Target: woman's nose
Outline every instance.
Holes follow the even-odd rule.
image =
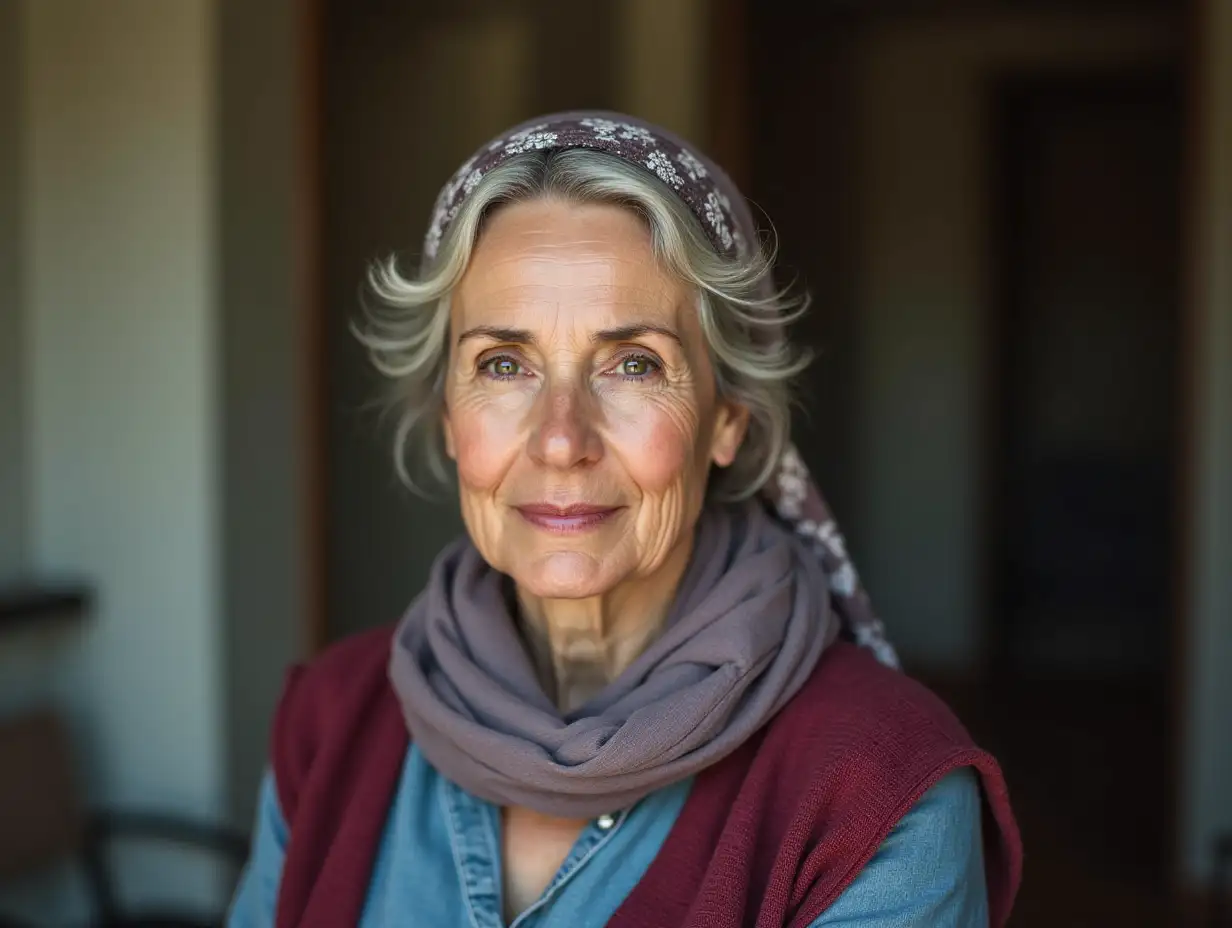
[[[602,455],[602,443],[596,428],[594,402],[585,384],[575,383],[565,383],[551,386],[540,395],[537,412],[538,422],[530,437],[530,454],[534,460],[549,467],[562,470],[595,463]]]

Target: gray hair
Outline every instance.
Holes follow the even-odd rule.
[[[786,338],[786,327],[804,312],[808,298],[793,299],[771,286],[774,248],[750,242],[747,255],[734,259],[718,256],[689,207],[659,178],[612,155],[583,148],[521,154],[487,173],[465,200],[438,247],[435,259],[424,264],[418,276],[405,276],[392,256],[372,266],[367,279],[378,304],[365,306],[365,324],[353,328],[378,371],[391,380],[393,407],[399,412],[393,453],[398,476],[413,490],[423,490],[407,465],[412,448],[431,477],[449,483],[441,433],[451,294],[464,275],[487,216],[505,204],[547,198],[583,203],[611,203],[633,210],[649,227],[655,254],[665,268],[698,291],[698,318],[715,369],[718,395],[749,410],[749,430],[732,464],[711,481],[714,496],[729,500],[752,496],[769,480],[788,441],[791,415],[791,380],[810,362],[807,353],[795,349]]]

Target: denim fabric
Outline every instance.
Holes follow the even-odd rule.
[[[988,925],[988,903],[981,835],[982,801],[978,777],[972,768],[963,768],[943,778],[902,818],[858,876],[833,905],[814,922],[812,928],[981,928]]]
[[[470,928],[502,928],[499,810],[438,775],[414,746],[410,748],[379,851],[359,928],[389,926],[466,926]],[[981,804],[976,776],[964,769],[943,779],[904,817],[844,894],[814,924],[814,928],[971,928],[988,923],[980,831]],[[540,899],[515,920],[513,928],[557,928],[604,925],[649,867],[685,803],[691,783],[687,780],[652,795],[629,810],[588,824]],[[267,776],[262,788],[253,855],[233,903],[228,928],[264,928],[272,924],[284,849],[288,836],[271,777]]]
[[[406,913],[415,913],[418,924],[502,928],[500,809],[471,795],[435,772],[419,751],[411,747],[385,833],[360,927],[407,924]],[[513,923],[516,928],[560,928],[605,922],[645,872],[688,796],[687,781],[652,795],[628,812],[591,823],[584,829],[544,894]]]

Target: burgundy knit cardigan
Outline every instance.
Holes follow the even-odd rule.
[[[956,768],[971,766],[980,774],[984,800],[984,850],[991,926],[1004,925],[1020,882],[1022,848],[1003,777],[994,758],[974,746],[966,731],[942,702],[907,676],[879,665],[867,652],[845,642],[832,645],[805,686],[767,726],[734,753],[698,775],[678,819],[649,869],[607,925],[619,928],[734,928],[741,926],[806,928],[851,882],[901,818],[931,786]],[[272,756],[279,799],[290,830],[277,907],[277,928],[342,928],[358,924],[376,855],[409,744],[406,726],[386,675],[392,631],[383,628],[345,640],[308,665],[292,669],[275,719]]]

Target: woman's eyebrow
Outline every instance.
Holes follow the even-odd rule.
[[[640,323],[597,331],[591,334],[590,338],[593,343],[603,343],[619,341],[627,341],[647,335],[662,335],[682,344],[680,336],[673,330],[664,326]],[[482,338],[516,344],[533,344],[536,340],[532,332],[526,329],[481,325],[466,330],[459,334],[457,341],[458,345],[467,339]]]
[[[464,340],[475,338],[484,338],[496,341],[520,344],[532,344],[535,340],[532,332],[526,329],[481,325],[463,331],[457,338],[457,344],[461,344]]]
[[[631,325],[597,331],[591,335],[591,340],[596,343],[619,341],[628,341],[646,335],[659,335],[667,337],[682,345],[681,337],[673,330],[667,327],[651,324],[631,324]]]

